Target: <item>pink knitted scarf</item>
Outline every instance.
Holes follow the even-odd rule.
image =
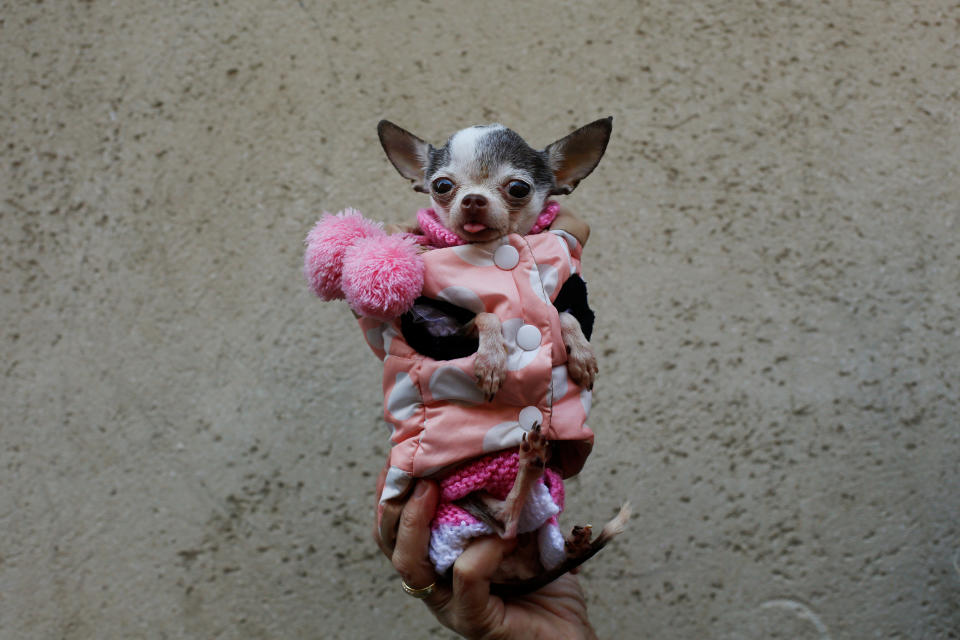
[[[417,215],[418,224],[424,235],[415,237],[420,243],[439,248],[455,246],[466,244],[466,241],[445,227],[440,221],[434,209],[420,209]],[[533,234],[539,233],[547,229],[557,216],[560,205],[554,201],[548,201],[539,215],[534,225],[528,233]]]

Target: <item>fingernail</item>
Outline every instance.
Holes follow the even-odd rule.
[[[426,493],[428,489],[428,486],[426,482],[418,482],[412,497],[418,499],[423,497]]]

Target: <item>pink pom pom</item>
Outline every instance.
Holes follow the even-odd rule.
[[[413,240],[400,235],[359,240],[347,253],[343,267],[343,290],[348,304],[360,315],[385,320],[393,319],[409,309],[422,290],[424,265]]]
[[[347,208],[335,216],[325,213],[307,236],[303,272],[314,292],[323,300],[332,300],[344,297],[341,280],[345,252],[360,239],[375,237],[381,238],[386,237],[381,224],[366,219],[356,210]]]

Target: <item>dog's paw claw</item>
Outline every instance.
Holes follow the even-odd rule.
[[[567,364],[569,373],[572,380],[578,385],[592,391],[598,369],[596,360],[592,350],[586,349],[587,350],[573,349]]]
[[[520,464],[528,464],[532,465],[536,468],[544,468],[547,458],[547,439],[543,434],[540,422],[534,424],[528,432],[524,432],[522,438],[520,446]]]
[[[477,357],[474,363],[474,372],[478,387],[487,401],[491,401],[502,386],[506,375],[506,364],[505,352],[501,358],[498,353],[491,356],[483,355],[478,353]]]

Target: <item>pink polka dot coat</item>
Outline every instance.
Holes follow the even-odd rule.
[[[560,230],[525,236],[513,234],[494,242],[433,249],[424,253],[424,296],[449,302],[477,313],[485,311],[499,316],[507,348],[507,372],[504,384],[492,401],[487,401],[476,384],[473,369],[474,355],[441,362],[415,352],[402,338],[399,319],[388,322],[362,317],[359,322],[370,347],[383,361],[384,416],[392,430],[388,469],[380,503],[404,493],[414,477],[442,478],[464,462],[499,452],[515,453],[524,433],[539,422],[550,444],[550,465],[564,478],[580,471],[593,445],[594,434],[585,424],[591,405],[591,392],[573,383],[566,369],[567,353],[561,339],[558,309],[552,304],[565,280],[580,270],[581,247],[574,237]],[[446,561],[437,563],[438,572],[444,570]]]

